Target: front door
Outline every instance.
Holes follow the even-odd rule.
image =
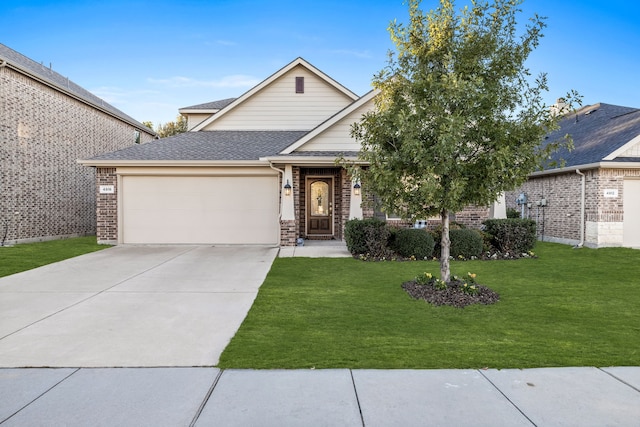
[[[307,213],[307,234],[311,236],[331,236],[333,233],[333,178],[315,178],[309,177],[307,180],[306,191],[307,195],[306,199]]]

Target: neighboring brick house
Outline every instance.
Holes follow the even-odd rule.
[[[375,91],[359,97],[300,57],[239,97],[186,107],[179,112],[187,117],[189,132],[143,145],[113,152],[82,161],[85,165],[95,167],[99,182],[115,186],[116,194],[99,194],[99,203],[110,206],[98,212],[98,223],[106,226],[98,229],[98,241],[105,243],[167,243],[295,245],[298,238],[344,240],[344,225],[348,219],[374,216],[374,210],[362,202],[362,194],[345,169],[335,163],[340,156],[357,163],[360,146],[350,135],[350,126],[374,106]],[[490,208],[481,208],[457,215],[460,220],[476,225],[490,214]]]
[[[156,133],[51,69],[35,62],[0,43],[0,242],[5,244],[96,234],[96,178],[94,173],[78,164],[77,160],[152,140]]]
[[[553,155],[556,161],[564,159],[564,166],[546,169],[532,174],[523,186],[506,195],[507,205],[518,210],[536,221],[539,236],[541,240],[592,247],[620,246],[631,247],[640,247],[640,109],[600,103],[582,108],[575,113],[569,114],[560,122],[561,128],[548,136],[548,142],[567,134],[571,135],[575,148],[571,151],[564,149]],[[526,203],[517,205],[516,199],[521,193],[527,197]]]

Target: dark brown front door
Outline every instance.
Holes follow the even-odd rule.
[[[311,236],[321,236],[319,235],[329,236],[333,234],[333,178],[310,178],[307,178],[306,192],[307,196],[306,204],[307,208],[307,234]]]

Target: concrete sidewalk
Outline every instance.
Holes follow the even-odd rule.
[[[215,368],[31,369],[0,369],[0,426],[172,426],[449,426],[637,426],[640,419],[640,367],[586,368],[552,368],[517,370],[252,370],[220,370]]]

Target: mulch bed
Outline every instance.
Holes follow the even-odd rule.
[[[458,280],[452,280],[444,290],[440,290],[429,284],[425,285],[421,285],[413,281],[403,283],[402,287],[412,298],[424,300],[435,306],[447,305],[460,308],[473,304],[482,304],[486,305],[493,304],[499,301],[499,294],[487,287],[482,285],[476,285],[478,292],[474,295],[470,295],[462,291],[463,282]]]

